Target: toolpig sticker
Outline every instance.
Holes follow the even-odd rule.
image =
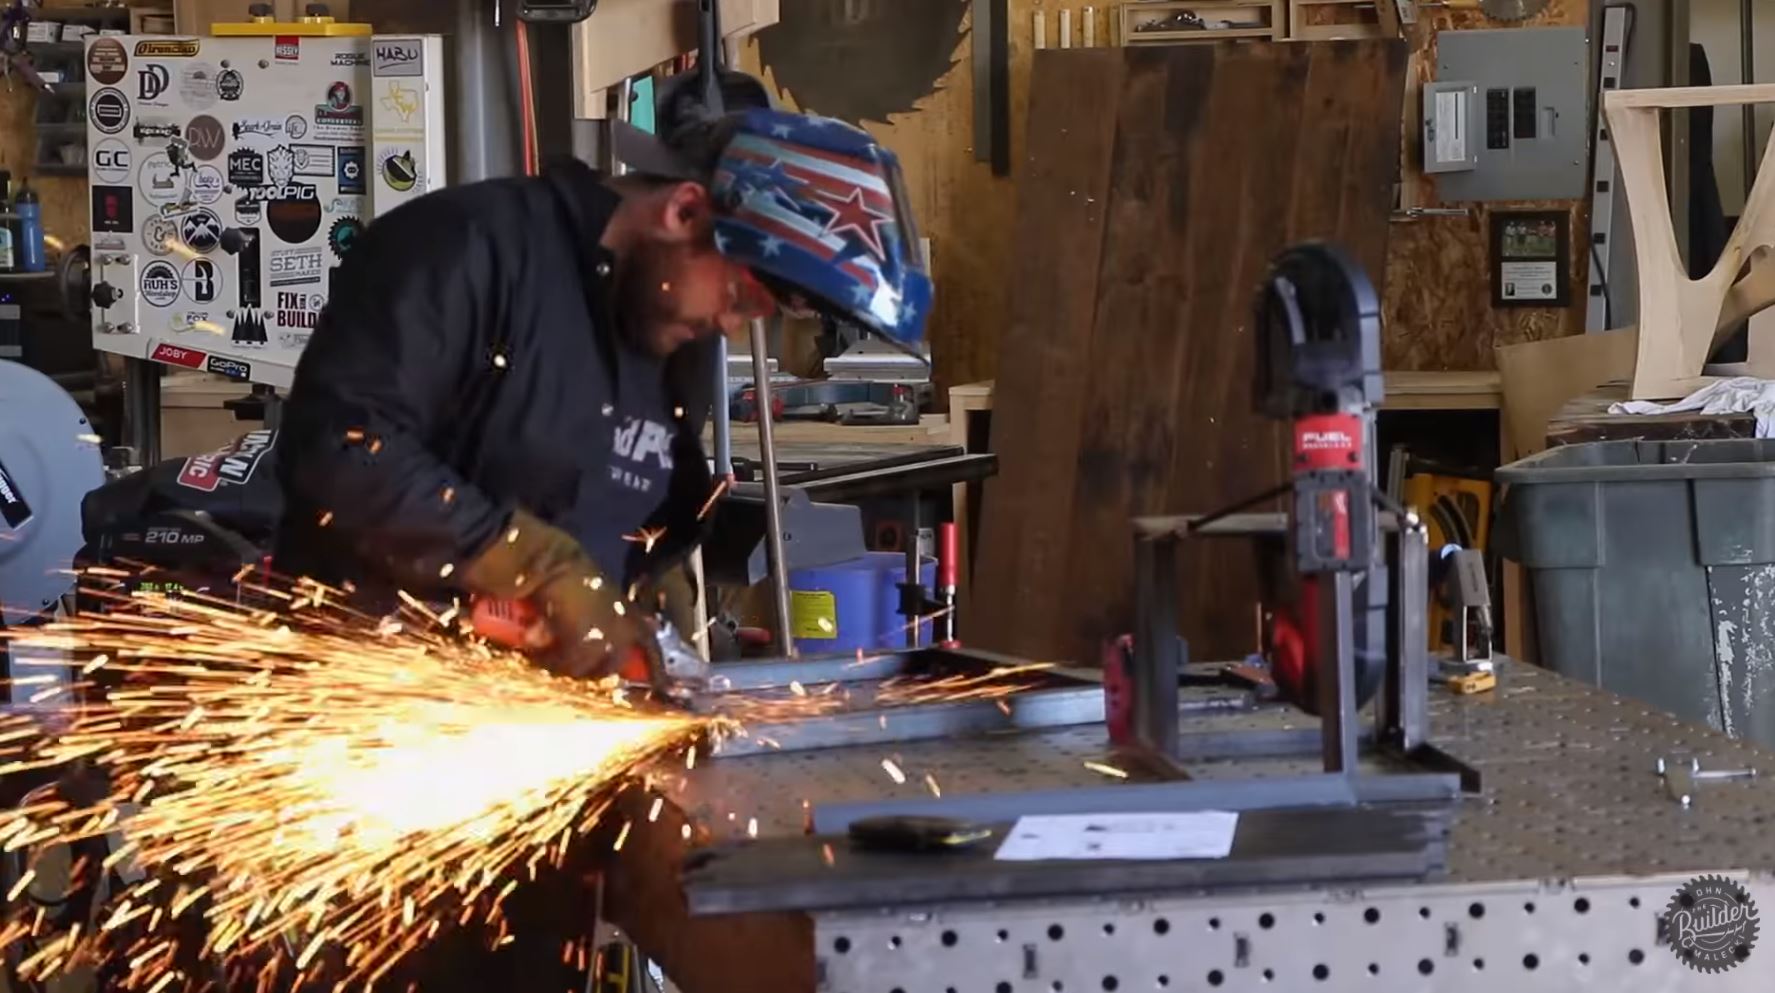
[[[213,492],[223,485],[244,485],[250,481],[258,467],[275,444],[277,432],[272,429],[259,429],[246,434],[218,450],[188,458],[178,477],[179,485],[206,492]]]
[[[156,307],[165,307],[177,302],[181,288],[181,278],[179,273],[170,262],[163,260],[156,260],[143,267],[141,279],[141,296],[143,300]]]
[[[317,325],[319,312],[325,299],[324,294],[316,292],[280,291],[274,294],[274,326],[280,329],[313,330]]]
[[[350,85],[343,81],[335,81],[327,90],[325,102],[316,106],[314,112],[315,136],[317,140],[344,143],[361,142],[363,137],[364,111],[362,107],[354,103]]]
[[[91,99],[89,107],[89,119],[98,130],[105,134],[117,134],[126,127],[130,119],[130,103],[122,92],[114,88],[106,87],[98,90]]]
[[[265,164],[269,185],[244,189],[244,194],[237,202],[237,216],[241,213],[238,205],[251,204],[262,205],[265,222],[280,240],[293,244],[301,244],[313,236],[319,228],[322,213],[314,184],[294,182],[296,157],[288,146],[278,146],[265,154]]]
[[[111,38],[101,38],[93,43],[87,53],[86,63],[88,76],[100,84],[111,86],[120,82],[127,73],[128,58],[121,43]]]

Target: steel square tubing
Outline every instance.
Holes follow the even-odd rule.
[[[903,799],[816,805],[812,811],[812,830],[817,835],[843,835],[854,821],[875,816],[936,816],[982,823],[1008,823],[1030,815],[1186,812],[1200,810],[1255,810],[1416,801],[1446,801],[1460,796],[1460,776],[1444,774],[1359,774],[1344,776],[1313,775],[1231,780],[1199,780],[1181,783],[1127,784],[1091,788]]]
[[[747,737],[724,739],[712,752],[717,758],[838,747],[899,742],[1049,728],[1103,722],[1105,714],[1103,692],[1099,686],[1087,685],[1079,688],[1034,690],[995,700],[966,701],[868,709],[750,727]]]

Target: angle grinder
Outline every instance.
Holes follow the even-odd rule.
[[[668,620],[659,617],[652,623],[657,651],[651,654],[640,646],[633,647],[615,673],[624,683],[648,688],[681,705],[690,706],[697,695],[708,688],[711,672],[710,664],[685,640]],[[481,597],[474,600],[470,614],[471,625],[476,632],[490,641],[508,648],[521,649],[528,646],[527,634],[542,617],[531,602],[520,600],[504,600]]]

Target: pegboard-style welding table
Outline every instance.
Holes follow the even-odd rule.
[[[1107,779],[1084,765],[1108,752],[1102,725],[983,738],[837,748],[700,762],[658,822],[646,823],[645,797],[632,797],[638,830],[611,876],[606,905],[686,993],[1076,993],[1179,990],[1704,991],[1766,990],[1775,979],[1775,939],[1765,938],[1736,969],[1705,976],[1679,961],[1662,939],[1660,920],[1679,888],[1700,874],[1726,875],[1744,884],[1765,915],[1775,908],[1775,754],[1669,718],[1640,704],[1530,667],[1508,664],[1496,692],[1468,698],[1432,697],[1431,740],[1481,773],[1482,791],[1459,799],[1452,814],[1445,874],[1422,882],[1360,882],[1217,890],[1103,892],[1092,896],[999,901],[953,900],[800,912],[794,909],[703,917],[689,917],[678,873],[690,847],[679,836],[687,816],[705,826],[712,842],[744,838],[754,817],[760,846],[798,846],[808,806],[930,796],[927,773],[946,795],[1103,787]],[[1697,757],[1705,770],[1759,769],[1759,778],[1700,783],[1688,809],[1674,800],[1655,770],[1658,758]],[[1191,764],[1196,779],[1292,775],[1315,769],[1313,760],[1253,759]],[[1287,710],[1186,718],[1191,729],[1282,728],[1312,724]],[[908,863],[907,873],[941,872],[941,856],[930,856]],[[831,872],[841,875],[850,849],[834,838]],[[907,779],[897,785],[881,764],[890,756]],[[711,882],[692,868],[691,888]]]

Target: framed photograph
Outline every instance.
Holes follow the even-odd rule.
[[[1570,304],[1568,280],[1570,257],[1569,213],[1559,211],[1492,211],[1490,218],[1492,303],[1498,307],[1564,307]]]

